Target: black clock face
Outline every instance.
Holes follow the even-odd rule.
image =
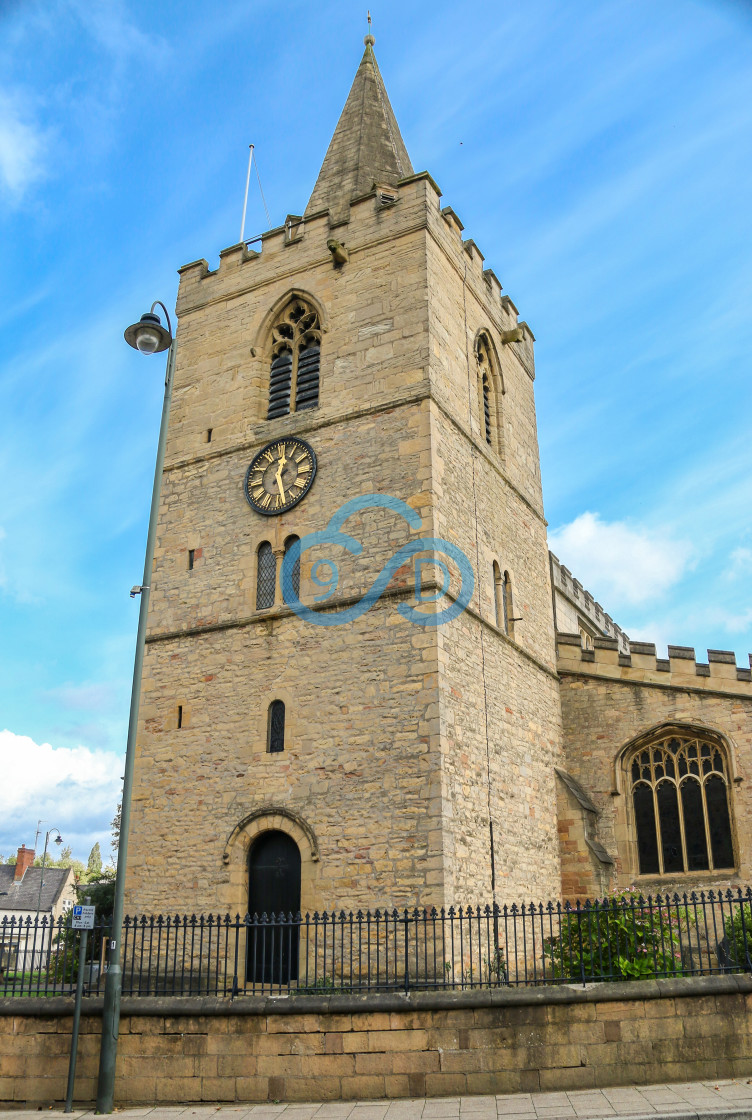
[[[245,480],[245,495],[250,505],[258,513],[269,516],[283,513],[295,506],[309,490],[316,473],[316,456],[310,445],[299,439],[284,439],[269,444],[255,456],[248,469]]]

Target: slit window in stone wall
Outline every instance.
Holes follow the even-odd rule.
[[[317,407],[319,400],[321,329],[318,313],[304,299],[293,298],[272,329],[272,352],[267,419],[274,419],[287,414]]]
[[[257,578],[256,609],[267,609],[274,606],[276,590],[276,559],[271,545],[267,540],[259,545],[257,553]]]
[[[676,874],[695,871],[727,870],[734,868],[734,859],[729,800],[728,764],[725,752],[716,743],[674,732],[640,748],[632,757],[629,768],[639,868],[640,874]]]
[[[268,753],[279,753],[284,751],[285,719],[285,706],[282,700],[273,700],[269,707],[268,716]]]

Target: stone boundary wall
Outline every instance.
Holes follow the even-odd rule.
[[[654,683],[664,687],[689,688],[700,691],[718,691],[747,697],[752,696],[752,654],[749,655],[749,667],[737,666],[734,651],[708,650],[708,662],[697,662],[694,648],[668,645],[669,658],[658,658],[655,643],[629,641],[629,654],[620,652],[617,638],[595,638],[593,651],[582,649],[580,635],[559,632],[556,636],[558,653],[557,666],[559,674],[569,673],[578,675],[607,677],[632,683]]]
[[[213,998],[123,999],[116,1088],[117,1105],[163,1102],[302,1101],[411,1097],[584,1088],[752,1075],[752,976],[741,975],[575,986],[411,995],[244,997],[233,1001]],[[64,1099],[72,1021],[72,999],[0,999],[0,1107],[51,1105]],[[89,1106],[95,1098],[102,999],[84,1000],[75,1100]]]

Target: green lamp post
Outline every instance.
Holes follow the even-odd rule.
[[[122,802],[120,837],[104,1001],[96,1109],[97,1113],[109,1113],[113,1111],[115,1075],[122,983],[120,953],[130,813],[145,637],[164,457],[169,416],[176,347],[169,315],[163,303],[155,301],[150,310],[123,333],[129,345],[147,355],[168,350],[165,386],[142,583],[131,590],[131,596],[140,595],[140,604],[127,740]],[[157,305],[161,307],[167,322],[166,329],[154,310]]]

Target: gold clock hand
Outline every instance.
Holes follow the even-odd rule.
[[[287,462],[284,445],[283,447],[282,455],[278,462],[278,467],[275,478],[283,503],[286,501],[285,492],[282,481],[282,471]]]
[[[275,478],[283,503],[286,501],[285,491],[283,485],[281,477],[281,465],[275,477]]]

